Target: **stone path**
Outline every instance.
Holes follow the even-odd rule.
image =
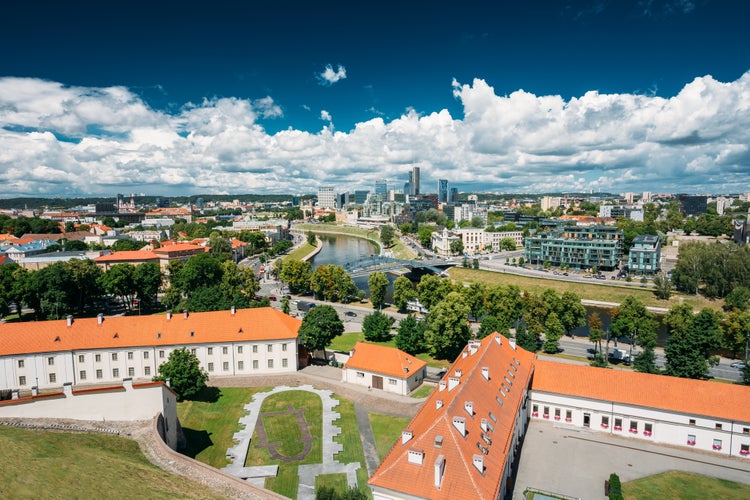
[[[233,436],[238,444],[227,451],[227,457],[231,463],[222,470],[237,477],[253,478],[252,483],[257,484],[263,481],[264,477],[261,473],[266,474],[270,472],[267,466],[257,467],[243,467],[249,448],[251,439],[258,421],[262,404],[266,397],[282,392],[296,390],[302,390],[315,393],[322,399],[322,463],[298,466],[299,483],[297,496],[298,500],[315,499],[315,477],[320,474],[343,473],[347,475],[347,482],[350,487],[357,487],[356,470],[360,467],[359,463],[342,464],[334,459],[334,455],[343,450],[343,445],[335,442],[333,438],[341,433],[341,428],[332,423],[341,417],[333,408],[340,403],[332,397],[333,392],[329,390],[319,390],[310,385],[303,385],[298,387],[280,386],[274,387],[271,391],[255,394],[251,402],[244,407],[248,413],[240,419],[239,424],[244,427]]]
[[[367,468],[368,476],[371,476],[377,468],[380,462],[368,413],[366,408],[358,404],[355,404],[355,412]]]

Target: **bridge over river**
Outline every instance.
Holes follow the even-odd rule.
[[[375,271],[380,271],[384,272],[405,269],[411,270],[419,268],[427,269],[433,273],[438,275],[442,274],[445,269],[456,265],[455,262],[442,259],[414,260],[407,260],[399,259],[377,255],[373,255],[354,262],[347,263],[343,266],[348,273],[353,277],[366,275]]]

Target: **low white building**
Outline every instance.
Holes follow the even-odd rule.
[[[0,389],[16,389],[27,390],[59,387],[64,384],[121,383],[125,377],[138,381],[150,381],[173,350],[186,346],[194,353],[210,377],[261,374],[294,373],[298,367],[297,334],[301,321],[268,307],[222,311],[141,316],[83,318],[52,321],[8,323],[0,324]]]
[[[363,386],[374,389],[406,395],[421,385],[426,375],[426,363],[398,349],[390,347],[358,342],[354,347],[342,370],[342,381]]]
[[[536,360],[531,395],[531,417],[558,422],[575,427],[657,443],[687,447],[718,454],[748,458],[750,454],[750,408],[744,403],[750,395],[750,388],[743,386],[616,370],[611,370],[540,360]]]

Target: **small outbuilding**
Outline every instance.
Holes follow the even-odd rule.
[[[343,367],[342,372],[342,381],[367,387],[372,389],[406,395],[421,385],[426,375],[426,363],[396,348],[361,342],[358,342],[351,352],[350,357]]]

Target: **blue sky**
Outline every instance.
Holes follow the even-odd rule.
[[[412,166],[420,166],[428,192],[438,178],[447,178],[460,189],[505,192],[584,191],[737,192],[746,190],[750,164],[749,139],[749,3],[703,0],[465,2],[219,2],[43,2],[5,7],[0,26],[0,151],[0,196],[113,194],[117,192],[155,194],[316,192],[318,185],[335,185],[339,191],[373,187],[379,177],[400,188]]]

